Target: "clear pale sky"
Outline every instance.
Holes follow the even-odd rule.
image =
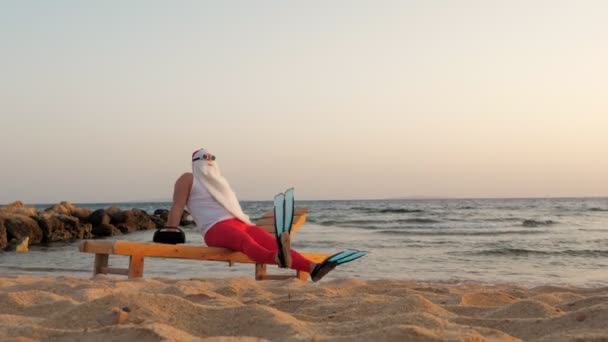
[[[242,200],[270,200],[274,194],[294,185],[298,199],[386,198],[412,196],[489,197],[568,196],[608,196],[608,1],[251,1],[0,1],[0,204],[22,199],[25,203],[126,201],[170,198],[176,177],[190,169],[190,154],[201,146],[215,152],[223,172]]]

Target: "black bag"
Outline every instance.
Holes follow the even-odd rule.
[[[158,243],[173,244],[178,244],[186,242],[185,233],[180,229],[176,227],[164,227],[159,229],[154,233],[153,237],[153,241]]]

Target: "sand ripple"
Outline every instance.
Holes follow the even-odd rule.
[[[538,341],[608,340],[608,289],[583,289],[547,286],[530,289],[504,285],[500,286],[432,284],[389,280],[362,281],[358,280],[335,280],[319,284],[303,283],[294,280],[258,282],[250,279],[196,279],[186,280],[164,279],[128,280],[99,276],[92,279],[61,277],[57,278],[20,276],[0,279],[0,336],[10,341],[326,341]]]

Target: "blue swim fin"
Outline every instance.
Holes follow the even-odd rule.
[[[275,235],[278,241],[284,229],[284,214],[285,208],[284,204],[285,200],[285,195],[282,193],[279,194],[274,197],[274,215]]]
[[[283,233],[291,233],[292,224],[295,211],[294,193],[294,189],[290,188],[285,193],[281,193],[275,196],[274,201],[274,214],[275,234],[278,250],[279,266],[283,268],[287,267],[288,262],[284,254],[285,253],[281,239]]]
[[[283,232],[287,232],[291,234],[291,230],[293,222],[294,215],[295,209],[294,192],[294,188],[290,188],[285,192],[284,197],[284,221]]]
[[[311,273],[310,276],[313,282],[319,281],[323,277],[337,266],[348,262],[353,261],[366,255],[369,252],[352,249],[348,249],[330,256],[321,263],[316,265],[316,266]]]
[[[285,195],[282,193],[279,194],[274,197],[274,214],[275,236],[277,246],[279,263],[279,267],[285,267],[286,263],[285,258],[283,254],[283,247],[281,241],[281,236],[284,231],[284,227]]]
[[[326,261],[329,262],[336,263],[336,265],[338,265],[355,260],[366,255],[367,253],[366,251],[362,251],[351,249],[347,249],[347,250],[337,253],[327,258]]]

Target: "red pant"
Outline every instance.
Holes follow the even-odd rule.
[[[277,251],[277,244],[274,236],[261,228],[248,225],[235,218],[216,223],[208,230],[204,236],[205,243],[211,247],[221,247],[242,252],[253,260],[258,263],[271,264],[276,264],[275,256]],[[292,265],[292,269],[306,272],[310,272],[311,262],[295,251],[291,249]]]

